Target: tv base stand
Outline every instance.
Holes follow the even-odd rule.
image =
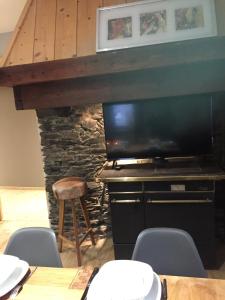
[[[123,165],[118,165],[117,160],[114,160],[112,164],[112,169],[115,170],[121,170],[122,166]]]
[[[214,229],[214,211],[215,189],[215,181],[225,179],[225,173],[220,169],[213,165],[206,165],[202,166],[197,164],[166,164],[166,167],[153,164],[142,164],[124,165],[121,170],[113,170],[110,163],[105,165],[98,177],[100,181],[107,183],[108,188],[111,212],[112,228],[113,240],[116,259],[130,259],[138,234],[146,228],[155,227],[169,227],[180,228],[190,233],[194,240],[204,264],[206,268],[214,268],[216,265],[216,247]]]

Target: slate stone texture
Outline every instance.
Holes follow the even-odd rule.
[[[104,128],[102,110],[102,104],[90,105],[67,108],[44,109],[36,111],[38,119],[40,131],[42,151],[44,159],[44,165],[46,189],[49,207],[49,215],[51,226],[57,233],[58,215],[58,206],[52,192],[52,184],[59,179],[70,176],[76,176],[83,177],[88,183],[88,196],[87,201],[91,222],[97,237],[101,238],[110,235],[111,230],[107,195],[103,189],[103,184],[97,183],[95,179],[96,175],[101,168],[106,160],[106,153],[104,135]],[[68,235],[72,237],[72,220],[70,207],[66,205],[65,228]],[[77,207],[80,221],[81,229],[84,221],[78,204]]]

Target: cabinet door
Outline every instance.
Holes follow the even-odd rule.
[[[153,227],[168,227],[179,228],[185,230],[190,234],[197,244],[208,243],[214,241],[214,210],[213,203],[168,203],[164,202],[164,203],[157,202],[149,203],[146,200],[145,211],[145,216],[146,228]]]
[[[115,244],[135,244],[138,235],[144,228],[144,210],[143,199],[141,194],[116,194],[114,195],[110,195],[110,204],[111,210],[112,226],[113,240]]]
[[[182,229],[186,231],[191,235],[194,240],[199,253],[205,267],[209,269],[216,267],[216,254],[214,232],[214,210],[213,203],[190,203],[192,204],[184,203],[180,204],[178,203],[170,204],[164,203],[157,203],[146,203],[145,212],[146,227],[169,227]]]

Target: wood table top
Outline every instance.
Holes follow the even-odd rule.
[[[207,300],[220,300],[225,299],[225,280],[211,279],[193,278],[189,277],[167,276],[161,276],[160,275],[161,279],[166,278],[167,282],[168,296],[168,300]]]
[[[85,286],[88,280],[90,272],[84,272],[82,268],[48,268],[38,267],[25,284],[22,290],[16,298],[19,300],[41,300],[80,300]],[[161,279],[166,278],[168,290],[168,299],[177,300],[225,300],[225,280],[192,278],[172,276],[160,276]]]

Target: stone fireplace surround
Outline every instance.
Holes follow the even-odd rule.
[[[48,197],[50,223],[52,228],[57,232],[58,216],[58,206],[52,192],[52,184],[59,179],[69,176],[79,176],[84,178],[88,183],[89,196],[88,199],[88,208],[92,225],[95,229],[95,233],[100,237],[105,237],[108,233],[110,228],[109,223],[108,206],[105,202],[102,207],[100,204],[102,193],[102,185],[95,182],[95,177],[96,173],[102,166],[106,159],[106,154],[104,140],[104,132],[101,103],[96,105],[82,106],[70,108],[39,110],[37,112],[41,135],[41,143],[44,160],[44,167],[46,183],[46,189]],[[66,208],[65,225],[66,232],[69,232],[72,227],[72,221],[70,208]],[[81,226],[84,221],[81,219]]]
[[[106,159],[106,154],[104,136],[104,126],[101,103],[92,105],[84,105],[80,106],[51,109],[42,109],[36,110],[38,118],[41,134],[41,142],[44,159],[44,169],[46,176],[46,190],[48,195],[49,211],[49,215],[52,228],[57,232],[58,216],[58,210],[57,203],[52,193],[52,184],[58,179],[69,176],[81,176],[87,180],[89,189],[89,195],[88,204],[91,222],[95,230],[96,235],[101,238],[110,235],[110,219],[108,205],[107,201],[104,202],[103,206],[100,205],[103,189],[101,183],[96,183],[95,178],[96,174],[101,168]],[[214,150],[213,159],[224,167],[225,165],[225,122],[224,118],[225,110],[225,101],[224,96],[213,96],[214,110],[213,109],[214,131]],[[66,212],[65,223],[66,231],[72,235],[71,230],[71,211],[67,207]],[[223,196],[218,193],[218,201],[221,201]],[[107,199],[107,195],[103,195],[105,199]],[[82,226],[83,221],[82,218],[80,221]]]

